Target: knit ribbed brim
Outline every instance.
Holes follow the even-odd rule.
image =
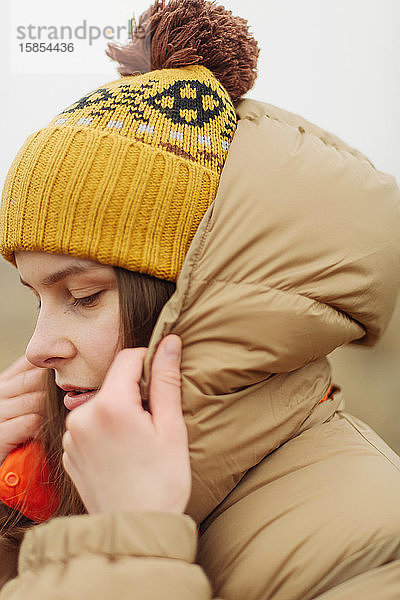
[[[46,129],[29,136],[13,162],[5,183],[0,218],[2,230],[0,251],[6,259],[15,264],[13,252],[20,250],[38,250],[89,258],[104,263],[150,274],[167,280],[176,281],[188,249],[203,215],[215,197],[219,181],[217,174],[195,163],[187,161],[163,150],[156,150],[141,142],[128,140],[115,133],[98,134],[90,129]]]

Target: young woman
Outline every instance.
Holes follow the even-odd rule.
[[[0,475],[3,514],[0,599],[93,598],[299,599],[342,600],[353,598],[394,600],[400,594],[400,459],[369,426],[345,412],[342,390],[332,382],[328,354],[338,346],[352,342],[371,346],[382,337],[392,314],[400,284],[400,192],[393,177],[377,170],[363,154],[301,117],[265,103],[241,98],[254,83],[258,49],[243,20],[205,0],[173,0],[167,5],[157,2],[140,18],[138,34],[127,48],[110,47],[110,55],[119,61],[121,78],[88,93],[27,139],[12,164],[4,187],[0,216],[0,253],[14,265],[40,302],[37,325],[25,356],[1,376],[1,436],[3,459]],[[48,374],[47,391],[43,391],[43,371]]]

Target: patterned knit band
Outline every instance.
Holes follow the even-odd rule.
[[[222,169],[237,125],[236,113],[228,93],[208,68],[201,65],[192,65],[174,69],[162,69],[139,75],[125,76],[102,86],[83,97],[53,119],[48,126],[29,136],[13,161],[4,186],[0,214],[0,254],[14,265],[14,250],[29,250],[73,255],[175,281],[200,221],[216,194]]]

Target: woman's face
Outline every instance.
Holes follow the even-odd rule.
[[[69,409],[80,403],[76,390],[97,390],[101,385],[116,353],[120,349],[119,334],[119,299],[116,275],[113,268],[90,260],[42,252],[23,252],[14,254],[22,283],[30,287],[40,303],[36,327],[26,351],[27,359],[37,367],[54,369],[57,385],[70,393],[64,402]],[[80,400],[86,400],[88,395],[81,393]]]

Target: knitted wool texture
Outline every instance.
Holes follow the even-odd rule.
[[[89,93],[56,116],[48,126],[30,135],[20,149],[9,170],[3,191],[0,212],[0,254],[15,266],[14,251],[23,250],[67,254],[152,275],[167,280],[176,281],[192,239],[205,212],[215,198],[221,173],[237,124],[236,112],[228,93],[210,70],[200,64],[180,68],[156,70],[140,75],[124,76]]]

